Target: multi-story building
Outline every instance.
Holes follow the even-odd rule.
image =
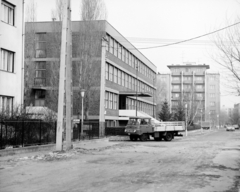
[[[92,57],[89,61],[89,65],[93,65],[92,71],[89,75],[89,79],[95,79],[94,87],[91,88],[91,98],[95,98],[92,102],[88,112],[88,118],[100,121],[100,123],[106,122],[108,126],[119,125],[120,120],[124,119],[120,114],[124,114],[124,111],[136,109],[137,102],[137,111],[141,111],[152,116],[155,112],[155,103],[152,96],[155,94],[156,88],[154,81],[156,78],[156,66],[152,63],[125,38],[106,21],[90,21],[101,26],[101,31],[96,31],[95,34],[100,34],[94,43],[100,44]],[[25,97],[26,105],[39,106],[46,106],[56,111],[57,109],[51,106],[54,100],[51,98],[52,94],[52,85],[50,81],[52,75],[49,70],[53,70],[53,65],[58,66],[54,69],[58,74],[59,66],[59,53],[53,54],[56,49],[53,35],[57,33],[53,27],[55,22],[38,22],[36,23],[26,23],[26,46],[25,50],[26,54],[25,72],[27,85],[25,91]],[[81,112],[79,103],[82,99],[78,97],[79,91],[79,82],[81,85],[81,77],[77,72],[84,58],[93,53],[84,53],[79,55],[78,51],[84,43],[89,43],[89,41],[84,41],[83,34],[86,27],[84,22],[71,22],[72,28],[72,40],[73,96],[73,118],[78,119]],[[86,86],[81,88],[87,89]]]
[[[194,121],[197,122],[201,120],[210,121],[216,125],[219,117],[220,105],[220,98],[219,73],[208,73],[206,69],[209,69],[209,65],[197,65],[193,63],[188,64],[180,65],[169,65],[168,67],[171,72],[171,77],[169,82],[170,90],[170,102],[171,110],[175,111],[180,104],[183,106],[186,104],[191,105],[187,107],[189,107],[191,111],[195,116]],[[160,73],[159,76],[163,76]]]
[[[5,111],[11,112],[14,106],[17,106],[23,104],[23,82],[22,78],[23,62],[23,0],[0,0],[1,5],[0,12],[0,65],[0,110]]]

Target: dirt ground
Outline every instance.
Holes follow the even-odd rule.
[[[224,130],[209,131],[190,133],[188,137],[178,138],[170,142],[161,141],[133,142],[128,141],[114,142],[109,142],[107,138],[93,141],[86,141],[74,143],[74,149],[68,152],[56,153],[58,152],[41,152],[10,156],[0,157],[0,191],[3,192],[23,192],[52,191],[67,192],[71,191],[84,192],[173,192],[240,192],[240,130],[233,132],[228,132]]]

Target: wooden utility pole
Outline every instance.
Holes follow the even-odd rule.
[[[56,150],[59,151],[63,151],[62,134],[65,126],[66,128],[66,150],[70,149],[72,145],[71,142],[72,115],[72,77],[71,46],[72,48],[71,41],[71,7],[70,0],[65,0],[64,3],[63,15],[62,28],[61,49],[60,62],[59,87],[58,104],[58,110],[57,129]],[[65,116],[66,118],[63,117]]]

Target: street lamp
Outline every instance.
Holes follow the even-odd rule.
[[[82,119],[81,124],[81,137],[83,134],[83,101],[85,93],[85,90],[83,89],[81,90],[82,104],[82,116],[81,121]]]
[[[187,102],[185,105],[185,130],[186,136],[188,136],[187,127]]]
[[[217,122],[218,130],[220,128],[219,121],[219,115],[217,113]]]

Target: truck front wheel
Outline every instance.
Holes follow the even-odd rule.
[[[171,141],[173,138],[173,134],[169,132],[168,131],[164,137],[164,140],[167,141]]]

